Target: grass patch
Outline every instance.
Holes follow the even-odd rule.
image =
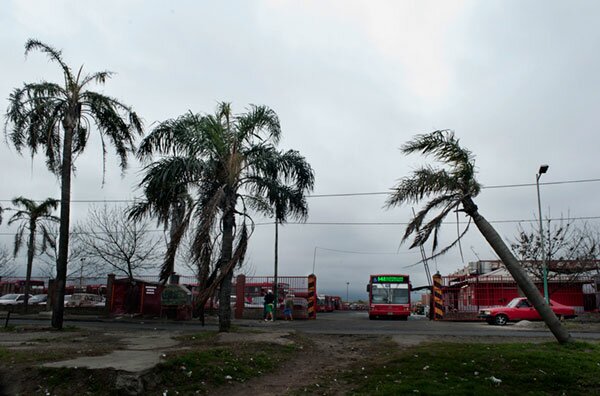
[[[37,368],[31,375],[35,375],[34,379],[36,384],[40,384],[35,391],[38,393],[43,390],[42,394],[65,395],[81,394],[104,395],[110,395],[114,394],[114,380],[117,374],[113,371],[107,370],[93,370],[82,368],[44,368]],[[35,390],[29,387],[25,392],[32,392]]]
[[[177,392],[183,394],[206,393],[212,388],[232,382],[242,383],[250,379],[267,373],[275,369],[285,360],[290,358],[297,349],[295,345],[278,345],[262,343],[249,343],[243,344],[222,346],[188,352],[171,357],[165,362],[157,366],[150,375],[155,379],[150,381],[150,391],[157,390],[169,390],[169,394]]]
[[[5,327],[4,326],[0,327],[0,332],[14,332],[18,331],[18,328],[16,326],[12,325],[9,325]]]
[[[0,365],[15,365],[55,361],[72,357],[73,352],[68,350],[61,349],[47,350],[16,350],[14,349],[10,350],[0,346]]]
[[[205,343],[213,339],[217,336],[218,332],[216,331],[203,331],[198,333],[182,335],[174,338],[177,340],[182,341],[189,342],[193,344],[198,343]]]
[[[477,395],[484,394],[489,395],[514,394],[587,395],[600,393],[600,345],[578,342],[562,346],[553,342],[541,344],[522,343],[504,344],[483,344],[439,343],[423,345],[385,357],[381,355],[372,357],[375,363],[369,366],[355,368],[345,375],[347,381],[353,384],[353,395],[374,395],[418,394],[437,395],[448,394]]]

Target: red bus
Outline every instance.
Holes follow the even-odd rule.
[[[390,274],[370,275],[370,280],[367,286],[367,292],[369,292],[369,319],[376,319],[382,317],[396,317],[406,321],[410,313],[410,284],[408,275]]]
[[[11,280],[9,281],[4,281],[0,282],[0,295],[9,294],[9,293],[16,294],[20,294],[24,293],[26,280]],[[45,282],[42,280],[36,280],[30,279],[30,295],[47,293],[47,289],[45,287]]]
[[[332,297],[333,296],[325,295],[317,295],[317,312],[333,312],[334,310],[334,303]]]

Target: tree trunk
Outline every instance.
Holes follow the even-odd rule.
[[[26,277],[25,286],[24,307],[25,313],[28,313],[28,308],[30,289],[30,285],[33,261],[35,249],[35,242],[36,224],[35,219],[30,221],[29,230],[30,228],[28,247],[27,262]]]
[[[277,318],[278,296],[278,291],[279,293],[278,286],[278,221],[276,217],[275,224],[275,235],[274,258],[274,282],[273,289],[275,301],[274,302],[273,319],[275,320]]]
[[[527,298],[533,305],[547,326],[554,335],[558,342],[562,344],[572,341],[570,334],[562,325],[554,313],[544,299],[541,293],[527,274],[521,267],[518,261],[496,231],[486,219],[478,213],[478,209],[470,197],[463,199],[462,203],[466,213],[471,217],[481,233],[501,260]]]
[[[53,302],[52,327],[59,330],[63,328],[64,310],[64,299],[66,282],[69,238],[70,208],[71,179],[72,157],[72,139],[75,126],[75,121],[72,115],[68,115],[64,123],[64,137],[61,170],[61,200],[58,255],[57,263],[56,292],[55,297]]]
[[[220,285],[219,298],[219,332],[228,332],[231,325],[231,308],[230,304],[233,273],[233,267],[226,275]],[[219,265],[222,271],[226,269],[232,257],[233,243],[233,233],[234,221],[235,221],[233,209],[225,210],[225,213],[223,219],[223,232],[221,252],[221,256]]]

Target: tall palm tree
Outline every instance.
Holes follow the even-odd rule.
[[[8,221],[8,226],[16,222],[21,222],[17,229],[15,236],[14,249],[13,253],[15,257],[20,250],[23,244],[23,235],[26,228],[29,233],[27,245],[27,265],[25,287],[25,301],[24,299],[25,310],[27,313],[30,288],[30,283],[34,256],[36,249],[36,234],[39,227],[42,233],[42,241],[41,252],[45,251],[47,245],[52,245],[53,241],[51,234],[47,226],[49,222],[58,222],[60,219],[51,213],[58,208],[59,201],[52,198],[48,198],[39,204],[32,200],[22,197],[17,197],[12,200],[13,205],[23,209],[13,209],[16,211]]]
[[[126,169],[128,154],[134,150],[134,139],[136,134],[143,134],[141,121],[131,108],[111,97],[89,90],[89,86],[94,83],[102,85],[114,74],[108,71],[83,74],[83,66],[75,73],[63,60],[61,52],[37,40],[28,40],[25,46],[25,53],[36,50],[43,52],[60,67],[64,78],[64,85],[44,81],[39,83],[27,83],[10,94],[6,116],[5,133],[20,154],[27,147],[33,156],[41,149],[45,152],[47,168],[61,179],[59,249],[57,264],[56,295],[53,308],[52,327],[62,329],[64,310],[64,292],[66,280],[69,238],[71,179],[74,158],[84,152],[93,124],[100,135],[103,152],[103,167],[106,161],[107,144],[112,144],[120,160],[119,164],[122,169]]]
[[[176,237],[171,238],[164,265],[170,267],[184,231],[193,229],[193,254],[198,263],[200,281],[204,289],[199,302],[201,306],[219,287],[219,331],[229,331],[231,310],[230,301],[233,269],[243,262],[251,231],[247,225],[251,220],[249,210],[271,215],[277,198],[281,198],[281,207],[286,209],[283,213],[302,218],[306,216],[307,206],[303,198],[304,193],[311,190],[314,184],[314,172],[304,158],[294,150],[283,152],[276,149],[281,133],[279,119],[274,111],[264,106],[252,106],[243,114],[233,114],[229,103],[220,103],[213,115],[188,114],[161,123],[141,143],[138,154],[141,159],[151,161],[154,154],[159,154],[163,158],[146,166],[146,175],[141,184],[147,197],[134,208],[132,215],[155,214],[164,220],[172,202],[178,202],[183,197],[192,197],[193,205],[187,205],[186,214],[182,216]],[[286,218],[280,213],[280,220]]]
[[[479,194],[481,187],[475,177],[476,172],[474,157],[470,151],[462,147],[452,131],[446,130],[439,130],[428,134],[418,135],[400,148],[404,154],[419,152],[425,155],[431,155],[438,161],[447,166],[447,169],[428,166],[415,170],[412,176],[401,179],[386,203],[387,208],[407,203],[417,203],[426,198],[430,199],[408,224],[402,242],[413,236],[413,241],[410,247],[422,246],[433,236],[433,250],[437,249],[439,229],[446,216],[454,211],[464,211],[474,223],[504,264],[523,292],[538,312],[559,343],[568,343],[571,339],[570,335],[563,327],[532,281],[528,276],[503,240],[491,225],[479,212],[473,200]],[[438,254],[442,254],[458,242],[468,229],[468,224],[465,229],[451,245],[441,250]],[[425,223],[426,218],[436,209],[440,209],[438,213]]]
[[[272,208],[272,217],[274,217],[275,223],[274,263],[274,281],[273,290],[276,302],[278,300],[278,265],[279,225],[287,222],[288,217],[305,220],[308,215],[306,197],[304,192],[306,187],[298,186],[290,187],[283,184],[277,183],[277,185],[272,185],[266,193],[268,201]],[[286,155],[299,156],[300,154],[290,150]],[[276,317],[277,309],[277,304],[275,304],[275,311],[273,316]]]

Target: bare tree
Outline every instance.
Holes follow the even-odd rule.
[[[543,258],[542,251],[545,249],[548,272],[547,279],[555,279],[560,277],[564,284],[568,284],[584,273],[594,270],[598,271],[598,258],[600,254],[600,232],[586,224],[579,227],[570,219],[561,218],[558,222],[552,222],[548,219],[545,220],[543,247],[537,225],[532,223],[527,229],[519,224],[518,235],[511,244],[511,249],[520,260],[524,269],[535,279],[539,281],[543,281]]]
[[[135,275],[148,270],[157,268],[162,262],[163,248],[164,244],[159,235],[152,236],[148,222],[143,220],[129,220],[124,208],[116,207],[109,208],[105,204],[102,208],[94,207],[90,208],[87,221],[76,227],[76,233],[85,252],[85,257],[103,264],[117,272],[125,274],[128,278],[133,279]]]
[[[68,269],[67,278],[84,277],[82,278],[101,277],[107,274],[106,266],[102,263],[87,256],[83,248],[78,234],[71,232],[70,238],[70,246],[68,258]],[[48,234],[52,242],[40,257],[41,262],[40,269],[41,274],[49,278],[56,278],[56,265],[58,258],[58,245],[59,227],[55,224],[51,224],[48,228]]]
[[[14,273],[15,265],[13,257],[5,247],[0,246],[0,277],[10,276]]]

